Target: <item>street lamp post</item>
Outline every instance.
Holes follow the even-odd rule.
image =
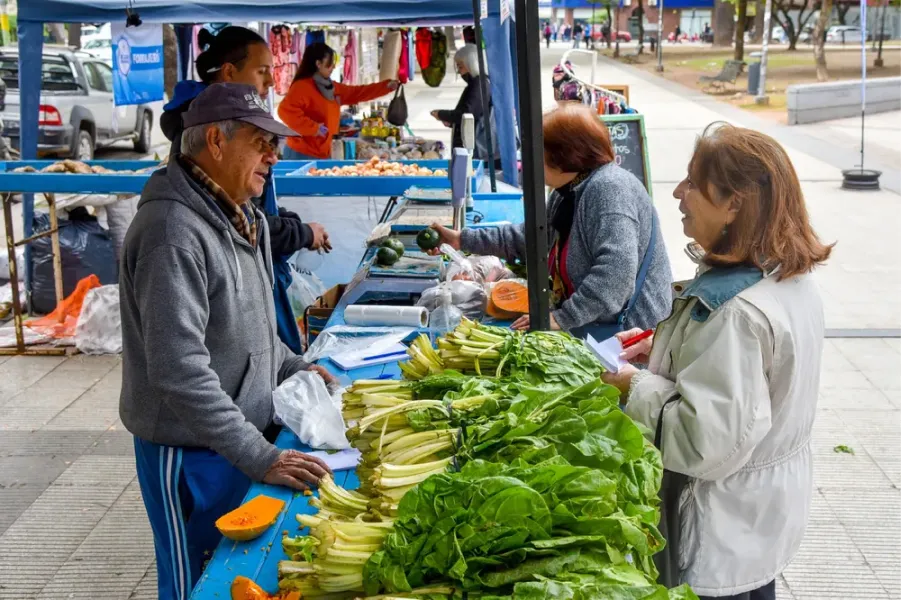
[[[665,38],[663,29],[664,15],[664,0],[660,0],[659,4],[658,13],[657,51],[657,62],[656,71],[660,72],[664,72],[663,59],[663,42]]]
[[[766,0],[763,28],[763,40],[760,72],[759,77],[759,84],[757,94],[755,98],[755,103],[764,105],[769,103],[769,99],[766,93],[766,78],[768,55],[768,48],[770,36],[770,28],[772,12],[772,0]]]

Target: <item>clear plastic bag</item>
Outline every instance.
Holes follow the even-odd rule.
[[[360,327],[344,325],[338,325],[323,330],[303,356],[304,362],[313,363],[323,358],[347,352],[352,352],[367,349],[372,350],[372,354],[378,354],[379,350],[393,346],[414,333],[417,329],[409,327]]]
[[[333,394],[327,387],[321,376],[311,371],[300,371],[283,382],[273,393],[273,402],[277,419],[286,426],[305,444],[313,448],[337,450],[345,449],[351,447],[345,436],[345,425],[341,411],[342,390],[336,389]]]
[[[501,260],[495,256],[470,256],[469,260],[472,266],[476,280],[482,283],[488,283],[516,277],[510,269],[506,268]]]
[[[109,285],[91,289],[87,293],[75,328],[74,341],[77,349],[86,354],[117,354],[122,352],[122,333],[118,285]]]
[[[446,243],[440,246],[440,252],[449,258],[450,262],[446,267],[443,277],[444,281],[465,280],[471,280],[475,279],[475,272],[469,259]]]
[[[452,303],[452,293],[448,287],[441,288],[438,294],[439,302],[438,306],[434,311],[430,313],[429,326],[433,333],[440,335],[445,334],[453,330],[462,322],[463,312]]]
[[[300,270],[293,264],[289,264],[292,276],[292,281],[287,290],[288,297],[290,302],[295,319],[299,319],[303,317],[306,308],[315,303],[317,299],[327,291],[321,281],[312,271]]]
[[[448,289],[451,293],[451,301],[468,319],[479,320],[484,316],[487,306],[488,296],[484,286],[474,281],[457,280],[444,282],[423,292],[416,306],[423,306],[431,313],[439,307],[442,291]]]

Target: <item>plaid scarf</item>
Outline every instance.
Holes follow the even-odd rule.
[[[250,202],[239,205],[234,202],[223,188],[210,178],[208,174],[189,158],[183,155],[178,155],[182,165],[197,183],[206,189],[220,208],[225,214],[238,233],[256,249],[257,243],[257,224],[253,208]]]

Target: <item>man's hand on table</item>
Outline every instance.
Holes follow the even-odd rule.
[[[310,484],[316,485],[323,476],[333,473],[322,459],[293,450],[284,450],[280,455],[276,462],[270,467],[263,479],[264,483],[283,486],[298,490],[305,491],[310,489]]]

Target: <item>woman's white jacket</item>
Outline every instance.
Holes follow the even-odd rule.
[[[779,575],[797,552],[806,527],[813,490],[810,438],[816,410],[824,334],[824,316],[819,290],[809,275],[779,282],[774,275],[760,279],[759,272],[753,282],[724,279],[677,283],[673,314],[657,327],[648,369],[634,377],[626,408],[627,414],[654,430],[662,405],[675,396],[679,398],[667,405],[661,436],[664,468],[690,476],[681,498],[681,527],[680,568],[683,579],[701,596],[735,595],[761,587]]]

